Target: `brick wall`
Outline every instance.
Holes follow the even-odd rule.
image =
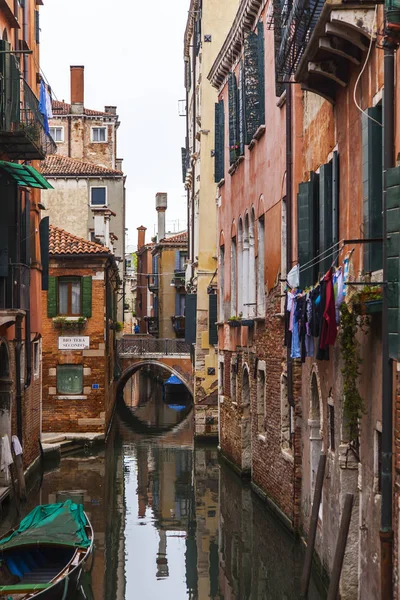
[[[72,332],[76,335],[90,336],[90,349],[81,351],[58,351],[58,339],[60,335],[70,335],[70,331],[65,333],[54,327],[53,319],[47,317],[47,292],[43,293],[43,432],[104,432],[112,412],[114,396],[114,365],[113,348],[114,332],[109,330],[110,340],[107,348],[105,337],[105,263],[101,260],[95,261],[91,259],[91,265],[67,261],[56,263],[53,259],[50,266],[50,276],[92,276],[92,317],[88,318],[86,328],[81,332]],[[76,364],[83,365],[84,372],[83,383],[83,399],[60,399],[57,394],[56,369],[60,364]],[[99,389],[93,389],[92,384],[98,384]]]

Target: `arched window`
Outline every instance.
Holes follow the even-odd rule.
[[[308,422],[309,426],[310,452],[310,491],[311,501],[313,500],[314,494],[316,478],[323,441],[322,437],[321,408],[320,410],[321,403],[319,386],[316,372],[314,371],[311,378],[311,392],[310,413]],[[322,504],[321,502],[319,513],[319,518],[322,519]]]
[[[0,378],[5,379],[9,377],[9,356],[7,347],[5,343],[1,343],[0,346]]]
[[[225,262],[225,245],[220,245],[219,258],[218,278],[219,286],[219,320],[223,322],[225,319],[225,312],[224,308],[225,302],[225,278],[224,274]]]
[[[237,289],[237,308],[238,314],[243,313],[243,306],[244,298],[243,294],[244,282],[243,277],[244,273],[243,254],[243,223],[242,219],[239,220],[238,235],[238,249],[237,247],[238,255],[238,265],[237,276],[238,282],[241,282]]]
[[[258,220],[258,249],[257,272],[257,316],[265,316],[265,227],[264,214]]]
[[[257,298],[256,297],[256,271],[255,248],[255,216],[254,209],[253,207],[250,214],[248,235],[249,245],[249,259],[248,282],[248,306],[247,315],[251,318],[257,316],[256,307]]]
[[[266,428],[265,424],[266,414],[266,366],[265,361],[259,361],[257,368],[257,416],[258,432],[262,434],[265,433]]]
[[[251,451],[251,428],[250,405],[250,384],[249,371],[247,365],[244,364],[242,372],[242,406],[241,429],[242,467],[242,471],[249,473],[251,472],[251,464],[252,460]]]
[[[244,225],[243,240],[243,276],[241,280],[243,283],[243,293],[242,291],[243,299],[243,316],[246,318],[249,314],[249,269],[250,264],[249,259],[249,217],[246,213]]]
[[[242,383],[242,407],[246,407],[250,405],[250,387],[249,372],[247,366],[243,366]]]
[[[231,239],[231,316],[237,315],[237,242],[236,236]]]

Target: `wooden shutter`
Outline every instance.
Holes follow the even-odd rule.
[[[36,43],[39,43],[40,41],[40,22],[39,11],[37,10],[35,10],[35,39]]]
[[[238,117],[238,92],[236,74],[231,72],[229,75],[228,84],[229,108],[229,136],[230,158],[230,164],[233,164],[236,160],[239,154]]]
[[[224,152],[225,136],[224,107],[224,103],[222,99],[219,102],[215,104],[215,146],[214,150],[215,158],[215,164],[214,177],[216,184],[224,178]]]
[[[340,184],[339,175],[339,155],[337,151],[334,151],[333,155],[332,164],[332,244],[336,244],[339,240],[339,188]]]
[[[300,266],[300,287],[303,289],[314,284],[316,280],[318,272],[318,265],[311,266],[307,264],[315,257],[317,252],[318,232],[318,177],[315,173],[311,173],[311,181],[299,184],[298,201],[298,258]],[[306,265],[305,270],[301,270]]]
[[[239,154],[240,156],[244,155],[245,143],[245,126],[244,93],[244,69],[242,64],[239,73],[238,99],[238,127],[239,149]]]
[[[216,322],[217,322],[217,294],[211,294],[207,297],[209,297],[209,345],[216,345],[218,342],[218,335]]]
[[[382,159],[383,155],[382,144],[382,127],[367,117],[371,117],[380,123],[382,122],[382,110],[380,106],[366,109],[367,115],[362,114],[362,152],[363,164],[362,168],[363,188],[364,230],[364,238],[371,238],[382,237],[382,204],[383,182],[383,168]],[[364,244],[364,271],[368,272],[378,270],[382,268],[382,249],[380,243],[374,243],[370,244]]]
[[[388,320],[389,354],[391,359],[399,360],[400,354],[399,325],[399,295],[400,291],[399,280],[400,262],[399,258],[400,250],[400,167],[396,167],[388,170],[386,175],[387,193],[386,199],[387,205],[387,274]],[[379,242],[372,246],[379,246]]]
[[[190,344],[196,344],[196,332],[197,302],[197,294],[186,294],[185,320],[185,341]]]
[[[332,207],[332,163],[328,163],[320,166],[319,183],[319,242],[318,249],[320,255],[332,247],[332,216],[333,212]],[[330,252],[321,261],[318,266],[318,271],[322,274],[326,273],[332,263],[332,256],[329,256]]]
[[[82,316],[89,318],[92,316],[92,276],[86,276],[82,278]],[[111,297],[113,294],[111,289],[111,291]]]
[[[258,22],[258,33],[257,37],[258,39],[258,82],[259,104],[259,125],[265,124],[265,75],[264,36],[264,26],[263,22]]]
[[[180,271],[180,269],[181,259],[180,261],[181,254],[179,250],[176,250],[175,253],[175,271]]]
[[[41,257],[42,275],[42,290],[48,290],[49,280],[49,217],[46,217],[41,220],[39,227]]]
[[[53,276],[49,276],[48,281],[47,306],[47,316],[50,318],[58,316],[58,278]]]
[[[245,109],[246,131],[246,138],[245,143],[249,144],[253,138],[260,124],[260,109],[259,86],[259,74],[258,59],[259,45],[258,37],[253,31],[247,35],[244,44],[244,58],[245,80]]]
[[[20,123],[20,73],[14,55],[10,54],[11,46],[8,41],[0,40],[0,71],[3,76],[0,95],[0,118],[1,128],[6,131],[10,131],[13,123]]]

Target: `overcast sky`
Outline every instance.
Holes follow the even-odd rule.
[[[124,159],[123,165],[127,180],[127,212],[128,242],[136,245],[137,237],[136,227],[143,224],[148,228],[148,242],[153,234],[156,221],[155,192],[168,192],[167,226],[174,227],[180,219],[180,230],[186,226],[186,203],[181,170],[181,151],[185,138],[185,119],[178,116],[178,101],[185,97],[184,88],[183,39],[190,0],[144,0],[70,0],[67,4],[54,0],[45,0],[45,6],[41,7],[41,67],[58,100],[70,101],[70,65],[85,65],[85,107],[104,111],[104,105],[117,105],[121,123],[118,136],[118,156]]]

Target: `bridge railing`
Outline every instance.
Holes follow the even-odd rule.
[[[141,338],[134,336],[127,335],[118,341],[117,348],[119,356],[128,355],[134,356],[157,355],[165,356],[174,355],[186,355],[190,354],[190,345],[183,340],[179,339],[162,339],[149,337]]]

